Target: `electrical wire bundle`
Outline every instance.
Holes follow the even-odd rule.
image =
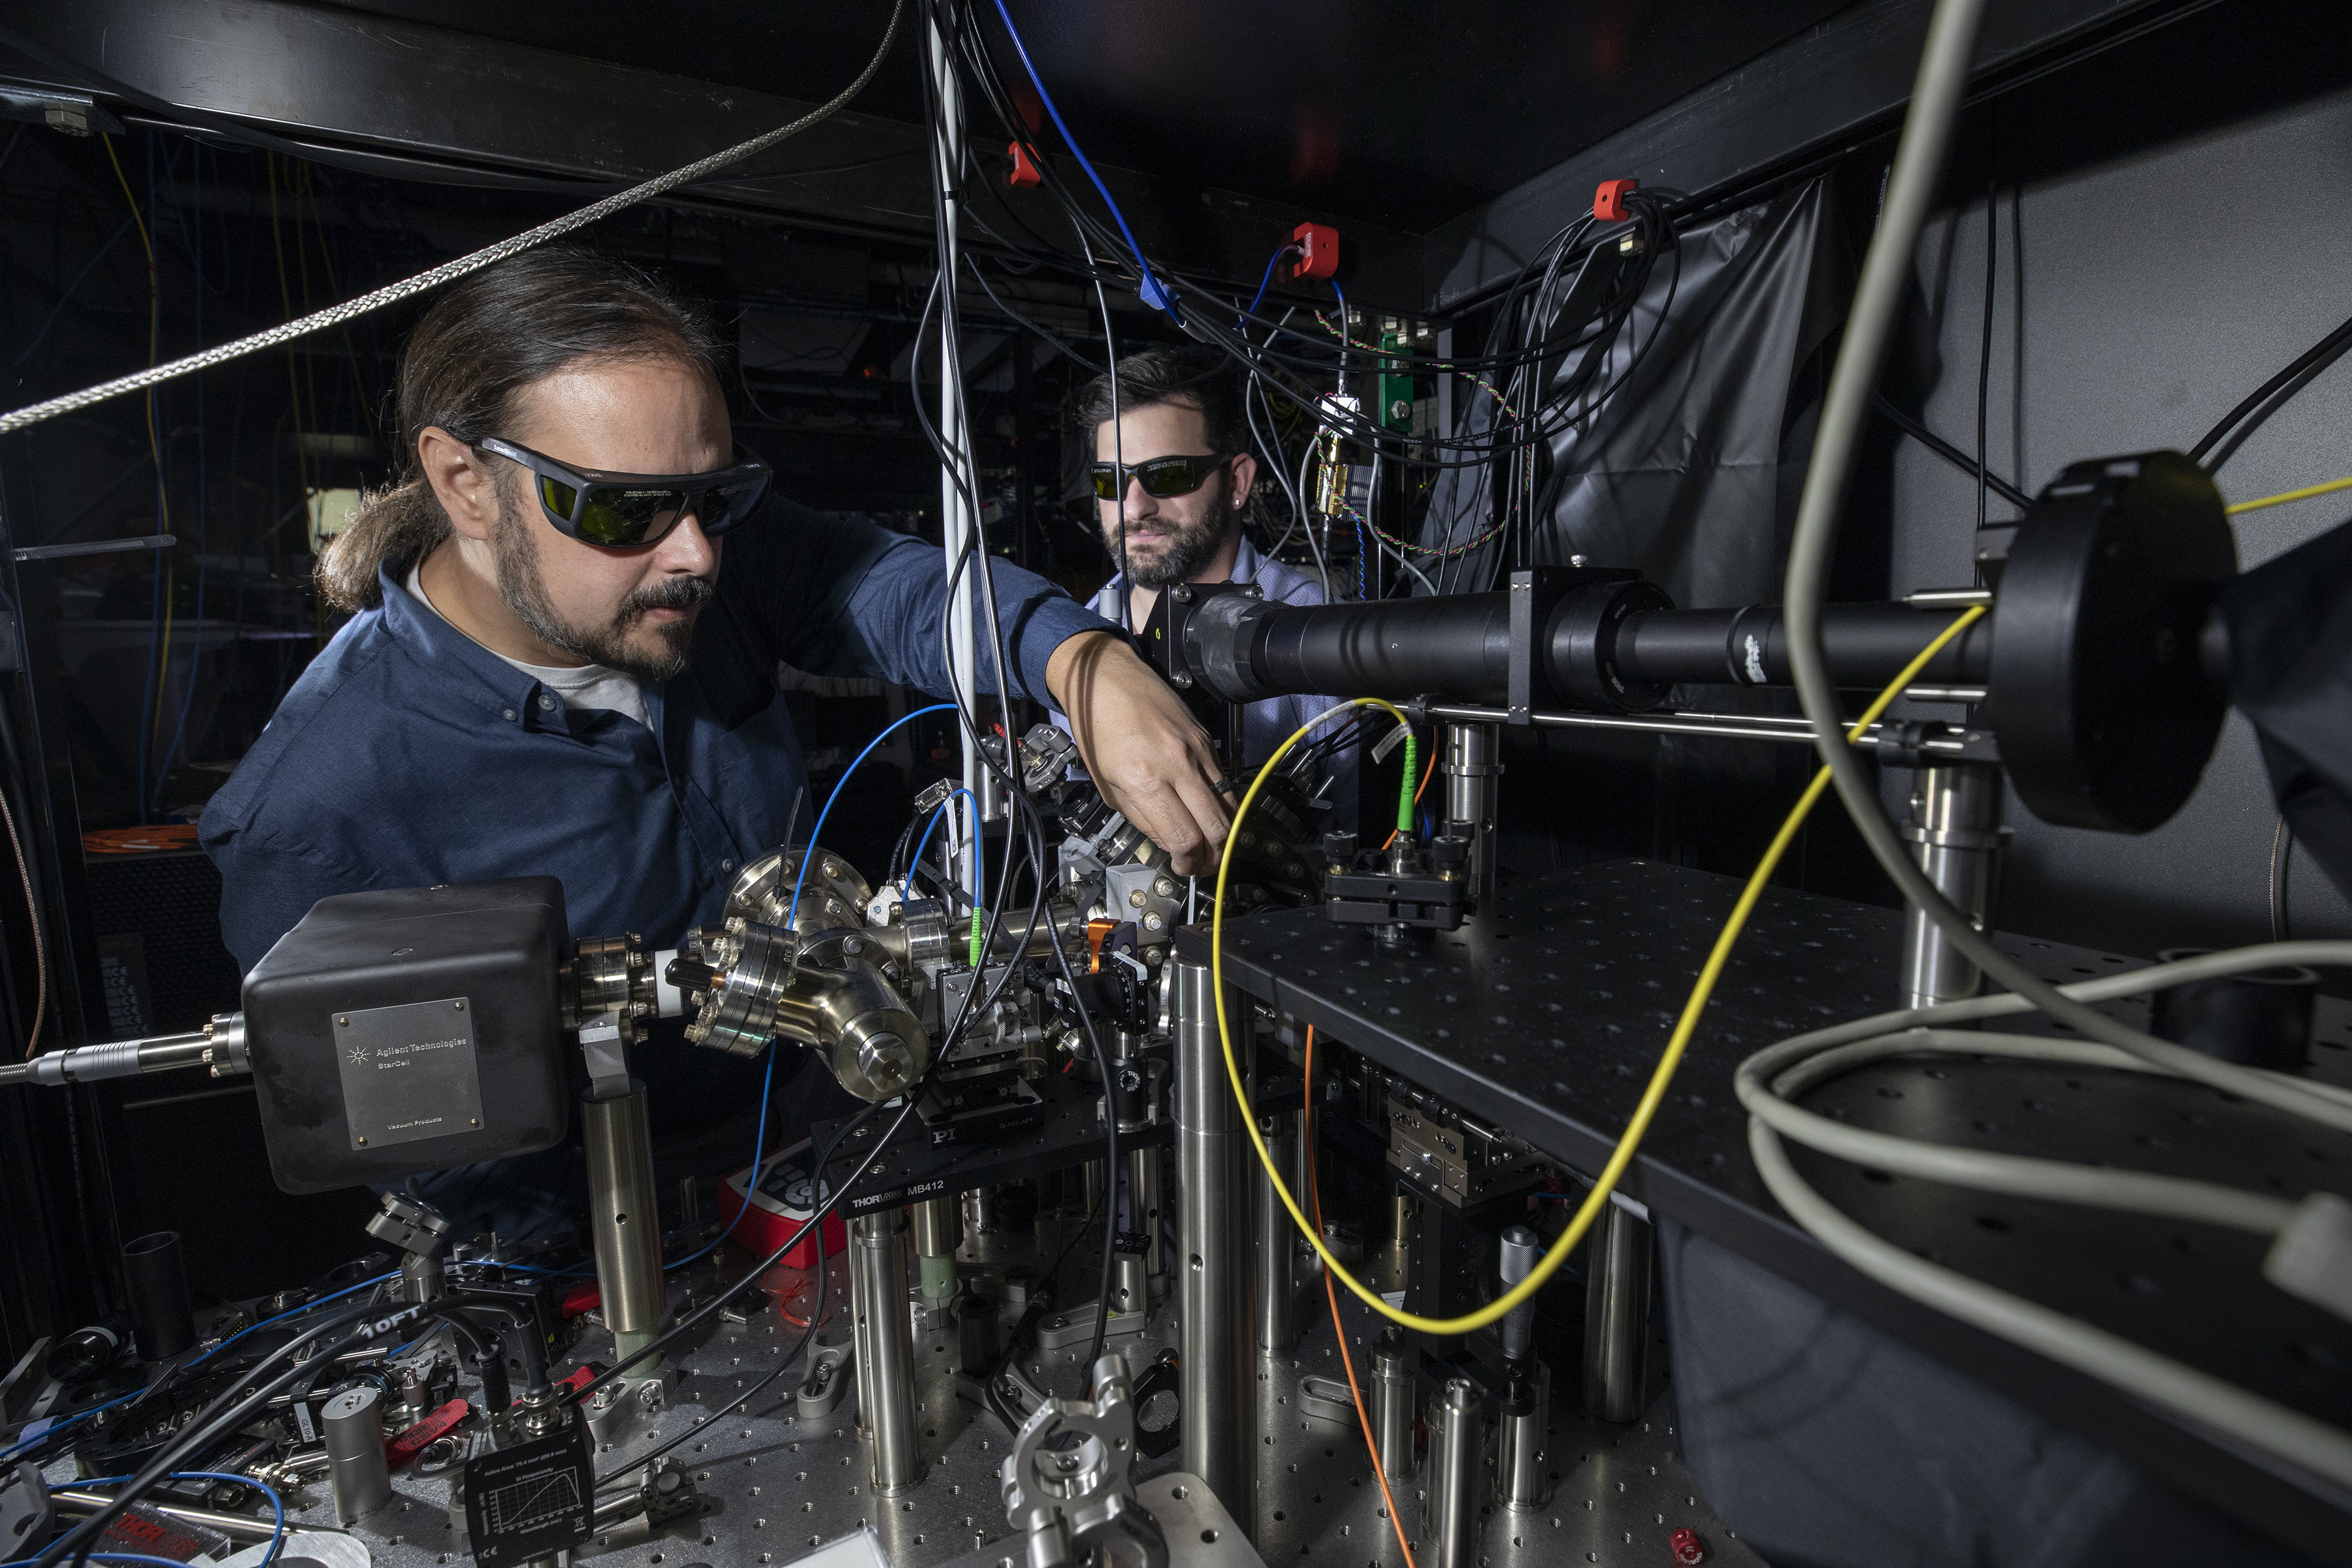
[[[1467,586],[1474,546],[1536,515],[1539,450],[1596,412],[1630,380],[1658,334],[1680,273],[1672,192],[1630,191],[1625,221],[1604,224],[1588,213],[1564,226],[1533,255],[1497,300],[1487,353],[1476,355],[1421,355],[1355,339],[1345,295],[1333,284],[1336,320],[1318,317],[1328,343],[1302,337],[1290,327],[1295,306],[1277,318],[1258,313],[1267,282],[1288,246],[1276,250],[1249,303],[1150,260],[1052,98],[1003,0],[990,3],[1028,87],[1093,188],[1091,198],[1066,182],[990,50],[985,12],[977,0],[931,0],[931,16],[965,85],[1064,213],[1080,239],[1077,258],[1029,230],[1034,248],[987,231],[1029,263],[1074,270],[1095,284],[1131,289],[1190,336],[1223,353],[1251,377],[1254,399],[1279,395],[1328,433],[1361,449],[1374,461],[1427,469],[1492,468],[1428,546],[1384,539],[1400,560],[1417,552],[1447,563],[1454,584],[1430,583],[1432,592]],[[1335,365],[1344,373],[1350,352],[1376,354],[1389,374],[1463,375],[1485,395],[1469,402],[1457,429],[1431,436],[1402,431],[1326,393]],[[1674,273],[1650,331],[1627,335],[1660,254],[1672,254]],[[1306,514],[1276,444],[1260,430],[1298,521]],[[999,204],[1012,222],[1027,229],[1008,204]]]
[[[6,1568],[45,1568],[110,1556],[96,1550],[109,1524],[133,1503],[265,1412],[270,1402],[349,1349],[403,1332],[418,1323],[445,1322],[466,1343],[476,1363],[503,1379],[505,1350],[499,1337],[478,1321],[478,1311],[517,1319],[518,1308],[507,1298],[459,1289],[431,1302],[384,1308],[365,1304],[339,1310],[259,1357],[220,1394],[187,1418],[173,1436],[100,1507],[37,1553]],[[512,1336],[523,1357],[526,1391],[546,1391],[546,1370],[533,1333]],[[244,1476],[224,1476],[243,1484],[256,1484]],[[283,1539],[283,1516],[280,1503],[278,1541]]]

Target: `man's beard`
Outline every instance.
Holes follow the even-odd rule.
[[[631,647],[626,637],[646,610],[657,608],[690,609],[709,601],[715,591],[709,580],[690,576],[667,576],[633,591],[622,600],[610,622],[599,627],[581,627],[562,621],[549,600],[536,558],[523,534],[538,521],[521,518],[522,509],[502,494],[500,514],[493,535],[498,586],[505,603],[540,640],[575,658],[659,685],[682,673],[690,664],[694,618],[659,624],[654,628],[662,647],[652,655]]]
[[[1127,570],[1131,585],[1157,591],[1189,580],[1213,562],[1224,543],[1232,519],[1228,478],[1221,473],[1215,481],[1217,495],[1197,523],[1171,531],[1159,542],[1160,548],[1155,559],[1131,552],[1128,561],[1118,563]],[[1120,550],[1119,524],[1115,521],[1105,532],[1106,543],[1116,563]],[[1157,521],[1164,525],[1170,521],[1164,516]]]

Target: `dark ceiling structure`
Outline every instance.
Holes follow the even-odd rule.
[[[1907,98],[1927,0],[1592,0],[1577,5],[1494,0],[1447,6],[1165,0],[1102,7],[1065,0],[1010,0],[1043,77],[1158,261],[1216,278],[1250,279],[1302,219],[1339,225],[1355,295],[1393,310],[1446,309],[1486,289],[1590,199],[1599,179],[1627,175],[1697,198],[1733,198],[1886,131]],[[251,122],[389,177],[562,193],[568,181],[642,179],[794,117],[856,75],[890,15],[886,0],[820,7],[719,0],[680,10],[591,0],[556,9],[527,0],[380,0],[359,5],[258,0],[79,0],[18,7],[11,22],[65,58],[179,106]],[[848,111],[685,201],[788,216],[807,226],[921,242],[929,227],[919,82],[910,37]],[[1980,78],[2014,79],[2200,6],[2195,0],[2018,0],[1992,6],[1978,48]],[[1040,192],[1004,192],[998,223],[1067,244],[1060,214]],[[92,84],[0,47],[0,79],[33,99]],[[1002,31],[986,41],[1016,79]]]
[[[1576,5],[1507,0],[1436,6],[1326,0],[1272,5],[1247,0],[1158,0],[1106,6],[1072,0],[1022,0],[1010,7],[1055,97],[1096,158],[1192,185],[1323,211],[1407,232],[1424,232],[1676,100],[1853,4],[1854,0],[1612,0]],[[548,7],[525,1],[373,0],[354,11],[784,97],[822,100],[858,69],[887,8],[877,0],[835,7],[784,6],[743,0],[696,6],[696,26],[679,30],[674,11],[606,1],[566,7],[562,29],[550,28]],[[902,51],[857,106],[868,113],[919,123],[922,108],[912,51]]]

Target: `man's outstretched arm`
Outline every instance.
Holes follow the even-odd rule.
[[[1195,876],[1213,871],[1230,819],[1216,789],[1219,772],[1208,736],[1172,690],[1120,637],[1107,630],[1081,633],[1063,640],[1051,656],[1046,677],[1055,705],[1066,714],[1089,774],[1108,802],[1170,853],[1176,872]]]

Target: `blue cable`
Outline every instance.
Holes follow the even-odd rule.
[[[772,1040],[762,1050],[766,1058],[752,1163],[746,1182],[745,1196],[735,1215],[714,1239],[704,1247],[665,1266],[665,1271],[674,1270],[706,1256],[719,1247],[733,1231],[751,1205],[751,1193],[757,1188],[764,1151],[764,1135],[776,1055]]]
[[[968,789],[957,788],[936,809],[910,863],[910,877],[914,867],[919,867],[932,835],[946,814],[949,806],[955,798],[961,797],[971,804],[975,818],[978,812],[977,802]],[[975,888],[973,898],[975,908],[984,901],[981,889],[983,879],[982,857],[975,855]]]
[[[893,732],[924,714],[954,710],[954,703],[940,703],[911,711],[878,732],[851,763],[833,789],[813,828],[795,879],[792,902],[788,909],[786,929],[792,930],[808,867],[829,813],[860,764]],[[755,1188],[764,1151],[764,1136],[775,1056],[772,1044],[763,1052],[767,1058],[754,1152],[744,1203],[719,1235],[703,1248],[665,1266],[670,1271],[700,1258],[717,1248],[735,1228],[751,1205],[750,1192]]]
[[[221,1343],[192,1359],[186,1365],[192,1367],[217,1354],[237,1341],[264,1328],[309,1312],[330,1302],[396,1279],[399,1274],[394,1270],[362,1281],[251,1325],[223,1340]]]
[[[1165,313],[1181,325],[1182,321],[1172,299],[1149,266],[1123,215],[1098,174],[1076,142],[1038,73],[1003,0],[995,0],[995,6],[1006,28],[1024,70],[1062,137],[1109,209],[1138,266],[1140,281],[1139,294],[1148,305]]]
[[[268,1326],[308,1312],[334,1300],[397,1278],[396,1270],[371,1279],[249,1326],[222,1341],[220,1344],[191,1359],[185,1365],[190,1368],[216,1354],[238,1340]],[[26,1436],[0,1455],[0,1463],[5,1463],[65,1428],[99,1413],[143,1396],[149,1391],[143,1388],[53,1422],[39,1432]]]
[[[807,843],[812,849],[821,841],[823,829],[831,810],[856,769],[891,733],[918,718],[929,713],[954,710],[954,703],[938,703],[911,711],[881,731],[853,761],[831,793],[816,821]],[[812,854],[803,854],[795,879],[793,899],[788,909],[786,927],[792,929]]]
[[[24,1437],[4,1452],[0,1452],[0,1465],[12,1460],[19,1454],[36,1446],[65,1428],[99,1413],[138,1398],[148,1391],[143,1388],[49,1423],[39,1431]]]
[[[271,1485],[247,1475],[208,1471],[172,1472],[169,1479],[220,1480],[254,1488],[268,1498],[274,1510],[274,1534],[260,1568],[268,1568],[277,1559],[287,1533],[286,1510],[281,1495]],[[92,1561],[157,1563],[173,1564],[174,1568],[187,1568],[176,1560],[130,1553],[91,1552]],[[128,1475],[74,1480],[64,1485],[75,1488],[122,1483],[133,1479]],[[48,1489],[53,1493],[65,1488],[52,1485]]]
[[[1300,248],[1295,241],[1278,248],[1270,258],[1259,286],[1245,314],[1254,314],[1270,284],[1272,270],[1284,256]]]

